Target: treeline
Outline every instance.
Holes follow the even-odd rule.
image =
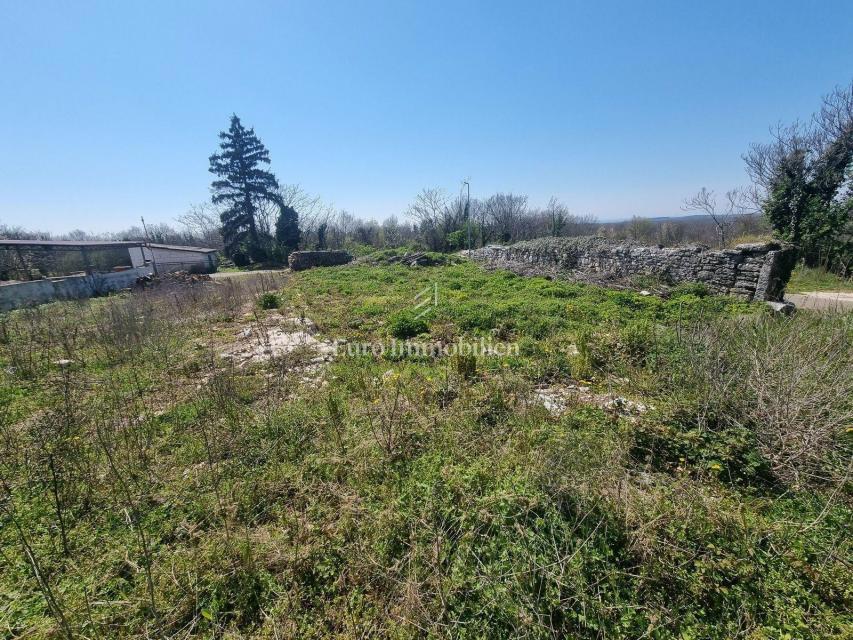
[[[289,194],[288,201],[299,201],[300,248],[356,249],[409,247],[422,250],[453,251],[467,248],[468,235],[464,217],[458,215],[459,198],[446,198],[450,205],[435,218],[420,224],[409,219],[407,215],[391,217],[383,221],[363,220],[325,203],[318,197],[309,195],[296,185],[287,185],[281,192]],[[545,208],[527,207],[520,213],[509,235],[509,242],[548,236],[596,235],[613,239],[672,246],[694,243],[716,246],[720,237],[712,219],[702,216],[652,218],[636,216],[624,221],[601,222],[591,215],[577,215],[567,212],[565,206],[553,199]],[[213,207],[206,203],[193,206],[173,224],[161,223],[136,226],[115,233],[93,233],[80,230],[59,234],[0,224],[0,238],[18,239],[115,241],[120,240],[149,241],[155,243],[223,248],[221,225]],[[491,243],[504,242],[500,227],[490,221],[487,204],[491,200],[501,198],[528,199],[524,196],[500,194],[484,200],[472,199],[471,245],[475,248]],[[772,228],[760,214],[745,214],[735,221],[729,244],[770,236]],[[273,245],[276,218],[267,213],[259,217],[262,238]],[[427,189],[415,198],[420,202],[425,193],[443,193],[437,189]]]
[[[246,129],[234,114],[229,129],[220,133],[220,150],[210,157],[210,170],[216,177],[211,186],[211,201],[193,206],[172,225],[135,226],[119,233],[91,234],[75,230],[61,239],[147,240],[153,242],[217,247],[239,266],[254,263],[286,263],[289,253],[298,248],[316,249],[409,247],[445,252],[547,236],[599,235],[667,246],[692,243],[723,247],[772,235],[797,246],[805,263],[848,275],[853,261],[853,83],[825,96],[821,109],[808,121],[774,128],[771,142],[754,144],[744,156],[751,186],[732,189],[721,198],[705,188],[683,202],[682,210],[701,214],[683,217],[653,218],[634,217],[622,222],[599,222],[594,215],[576,213],[555,197],[544,206],[533,206],[525,194],[503,193],[477,198],[439,188],[424,188],[402,214],[380,221],[359,219],[294,185],[282,185],[265,166],[270,164],[269,153],[252,128]],[[0,225],[0,237],[48,239],[51,235]]]

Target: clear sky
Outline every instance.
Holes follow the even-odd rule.
[[[823,94],[853,77],[853,1],[700,2],[439,2],[430,0],[385,2],[53,2],[0,0],[0,223],[60,232],[75,229],[114,231],[145,221],[168,222],[209,195],[208,159],[232,111],[256,131],[270,150],[273,170],[282,183],[296,183],[360,217],[382,219],[401,212],[423,186],[441,186],[454,191],[469,177],[474,197],[501,190],[529,194],[532,204],[544,204],[552,194],[562,198],[574,212],[596,214],[601,220],[677,213],[682,199],[704,185],[721,191],[746,182],[740,155],[751,141],[766,139],[769,124],[809,116]]]

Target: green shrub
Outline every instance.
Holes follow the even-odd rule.
[[[266,292],[259,297],[258,304],[261,309],[267,310],[280,308],[281,304],[281,298],[277,293],[271,292]]]
[[[725,425],[720,416],[707,413],[707,408],[695,400],[684,399],[673,403],[648,419],[638,423],[634,432],[632,455],[653,470],[671,473],[679,473],[689,470],[695,473],[716,475],[729,482],[766,486],[773,484],[768,463],[761,455],[754,432],[745,427]]]
[[[250,265],[252,261],[248,253],[242,250],[238,250],[231,255],[231,259],[236,267],[246,267]]]
[[[403,312],[392,317],[388,324],[388,332],[394,337],[400,339],[405,339],[414,337],[420,334],[428,332],[428,324],[424,319],[415,317],[411,312]]]
[[[576,338],[576,345],[579,353],[575,361],[575,369],[574,373],[577,378],[585,379],[605,371],[609,368],[615,349],[615,342],[612,335],[585,327],[578,331]]]
[[[467,330],[483,330],[487,331],[495,328],[497,323],[495,310],[493,306],[476,303],[474,304],[455,305],[451,311],[453,317],[459,324],[462,329]]]
[[[454,356],[454,366],[458,375],[465,380],[473,379],[476,375],[477,367],[477,359],[475,355],[471,354],[458,354]]]
[[[465,229],[461,229],[450,233],[446,237],[446,243],[449,250],[456,250],[464,248],[467,246],[467,235]]]
[[[710,295],[710,291],[706,284],[700,283],[683,283],[674,287],[671,291],[671,297],[679,297],[691,295],[699,298],[703,298]]]
[[[635,321],[629,323],[618,332],[618,344],[619,354],[628,365],[641,366],[645,364],[647,357],[653,349],[655,338],[653,328],[647,321]]]

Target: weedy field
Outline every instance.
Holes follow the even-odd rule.
[[[844,278],[820,268],[811,268],[800,264],[794,270],[786,290],[791,293],[814,291],[853,292],[853,281],[850,277]]]
[[[853,633],[850,476],[853,415],[852,316],[799,313],[790,319],[772,316],[764,307],[707,295],[700,286],[682,286],[661,297],[495,272],[465,263],[434,267],[358,266],[312,270],[279,278],[263,275],[24,310],[0,317],[0,435],[0,633],[7,637],[153,637],[754,638],[846,638]],[[348,346],[414,339],[448,345],[482,340],[516,346],[507,354],[352,353]],[[426,291],[429,304],[416,310],[416,296]]]

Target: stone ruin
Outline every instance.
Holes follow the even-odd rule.
[[[502,268],[524,275],[560,277],[572,280],[603,282],[614,281],[636,275],[651,275],[671,284],[702,283],[713,293],[732,296],[749,301],[781,301],[796,258],[795,249],[773,242],[741,244],[732,249],[712,250],[701,245],[666,248],[659,246],[646,246],[627,241],[614,241],[599,237],[574,237],[570,238],[545,238],[521,242],[508,246],[492,245],[473,251],[471,257],[491,268]]]

